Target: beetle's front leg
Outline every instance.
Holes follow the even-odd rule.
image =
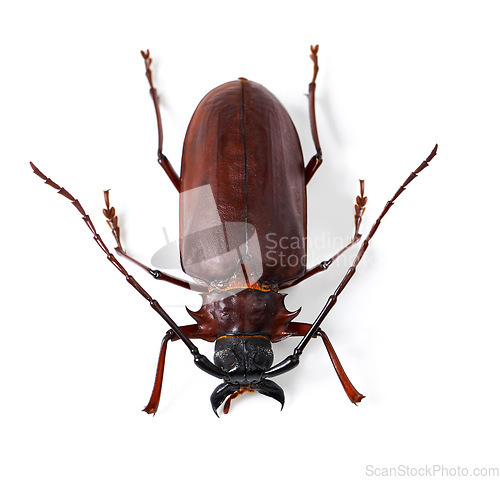
[[[360,393],[356,389],[351,382],[346,374],[336,353],[327,335],[323,330],[319,329],[316,335],[321,338],[340,381],[348,397],[352,403],[357,404],[365,397]],[[300,322],[291,322],[287,330],[295,336],[305,336],[311,325]]]
[[[347,376],[333,347],[328,337],[324,331],[319,329],[314,337],[318,336],[322,339],[326,349],[341,383],[349,399],[355,404],[359,403],[365,396],[357,391]],[[293,354],[266,372],[266,376],[276,376],[289,371],[298,365],[300,356],[303,350],[295,349]],[[305,336],[312,325],[300,322],[291,322],[286,330],[294,336]]]
[[[143,410],[144,412],[154,415],[157,411],[159,404],[161,395],[165,364],[167,345],[170,340],[174,341],[180,339],[173,330],[169,330],[164,337],[162,341],[156,372],[153,390],[149,401],[147,405]],[[198,324],[192,324],[194,325],[180,326],[180,328],[188,338],[195,338],[195,334],[198,330]]]

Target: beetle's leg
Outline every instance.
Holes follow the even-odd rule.
[[[221,369],[217,367],[205,356],[201,354],[196,346],[170,316],[166,313],[158,302],[150,296],[148,292],[131,276],[123,266],[109,250],[97,232],[90,218],[86,213],[79,201],[72,196],[68,191],[58,185],[53,181],[42,173],[32,162],[30,162],[33,172],[42,179],[45,183],[58,191],[58,193],[67,198],[82,216],[83,220],[92,233],[95,241],[104,253],[108,259],[126,279],[128,283],[144,297],[150,305],[165,321],[179,338],[187,347],[192,355],[195,363],[199,368],[215,377],[227,380],[227,376]]]
[[[158,132],[158,161],[170,179],[176,189],[180,192],[180,179],[178,175],[167,158],[163,153],[163,130],[158,94],[153,84],[151,67],[152,59],[149,50],[141,51],[141,54],[144,59],[146,68],[146,74],[150,87],[150,92],[154,105],[156,115]]]
[[[360,194],[356,198],[354,222],[355,226],[355,229],[353,237],[350,243],[344,247],[332,257],[307,270],[303,276],[285,284],[280,285],[280,288],[288,288],[298,284],[316,274],[327,270],[335,260],[339,257],[352,246],[360,240],[361,236],[359,230],[361,223],[362,217],[364,213],[368,199],[364,194],[364,180],[360,180]]]
[[[319,49],[319,45],[313,46],[311,44],[311,53],[310,57],[314,64],[313,77],[309,87],[308,99],[309,103],[309,111],[311,130],[314,143],[316,149],[316,153],[309,161],[305,169],[305,180],[306,184],[310,181],[314,174],[320,166],[323,160],[322,157],[322,153],[317,128],[315,108],[315,101],[316,79],[319,70],[317,53]]]
[[[106,208],[103,209],[103,213],[111,230],[117,244],[115,251],[120,255],[126,258],[146,271],[156,279],[165,281],[184,288],[196,291],[206,292],[207,288],[202,285],[199,285],[193,282],[189,282],[163,272],[159,270],[150,268],[127,254],[121,243],[120,232],[120,228],[118,224],[118,218],[114,207],[110,206],[109,197],[109,190],[105,190],[104,195]]]
[[[328,337],[324,331],[318,328],[317,334],[313,337],[319,336],[322,339],[335,370],[346,393],[351,402],[355,404],[359,403],[365,396],[358,392],[351,382],[346,374],[334,349]],[[304,336],[308,331],[311,326],[312,325],[300,322],[291,322],[287,329],[294,336]]]
[[[161,394],[164,371],[165,361],[167,346],[169,340],[177,340],[178,338],[173,330],[169,330],[166,334],[162,341],[158,362],[153,390],[149,401],[147,405],[143,410],[144,412],[154,415],[157,411],[159,405]],[[181,326],[180,329],[190,338],[194,338],[194,334],[198,329],[198,325]]]
[[[157,411],[159,404],[161,393],[163,378],[165,362],[166,352],[168,341],[171,340],[174,334],[173,330],[169,330],[164,337],[162,341],[156,372],[154,385],[152,393],[149,401],[147,405],[143,410],[146,413],[154,415]]]
[[[317,333],[322,323],[337,301],[338,297],[342,292],[356,272],[357,267],[369,246],[370,241],[376,232],[382,220],[399,196],[404,192],[406,188],[418,175],[423,170],[427,167],[436,154],[438,145],[436,144],[429,156],[420,164],[416,170],[411,173],[389,201],[386,204],[380,215],[376,220],[362,244],[353,263],[334,292],[328,299],[322,310],[314,322],[309,328],[302,339],[294,350],[293,354],[287,357],[280,363],[272,367],[265,374],[271,376],[275,376],[288,371],[292,369],[298,365],[300,356],[308,343]]]

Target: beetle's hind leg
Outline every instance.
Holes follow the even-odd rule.
[[[319,70],[317,53],[319,49],[319,45],[313,46],[311,44],[311,53],[310,57],[314,64],[313,77],[309,87],[308,99],[309,101],[309,111],[311,131],[316,150],[316,154],[309,161],[305,169],[305,180],[306,184],[310,181],[314,174],[320,166],[323,160],[322,157],[322,153],[317,128],[315,108],[315,101],[316,79]]]
[[[180,192],[180,179],[178,175],[167,158],[163,153],[163,131],[158,94],[156,89],[153,84],[151,67],[152,59],[149,50],[141,51],[141,54],[145,62],[147,79],[150,86],[150,93],[154,106],[156,115],[158,132],[158,161],[161,166],[170,179],[175,188]]]
[[[360,194],[356,197],[354,221],[355,231],[352,239],[349,244],[344,247],[338,252],[330,258],[307,270],[303,276],[287,284],[280,285],[280,288],[288,288],[298,284],[316,274],[327,270],[333,263],[340,256],[351,247],[358,242],[361,237],[359,231],[362,219],[366,206],[368,198],[364,194],[364,180],[360,180]]]
[[[139,266],[156,279],[165,281],[184,288],[199,291],[206,291],[206,288],[197,285],[193,282],[189,282],[165,273],[159,270],[151,268],[130,256],[126,252],[122,245],[120,235],[120,228],[118,224],[118,218],[114,207],[110,206],[109,195],[109,190],[105,190],[104,195],[106,208],[103,209],[103,213],[111,230],[117,244],[115,251],[120,255]]]

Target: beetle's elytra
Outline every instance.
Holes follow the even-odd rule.
[[[314,321],[306,324],[295,320],[299,312],[291,312],[286,309],[281,291],[327,269],[340,254],[360,240],[359,230],[367,199],[364,194],[364,182],[360,180],[360,194],[356,199],[354,215],[354,234],[351,242],[330,258],[309,269],[306,264],[306,186],[322,163],[322,154],[315,119],[315,93],[318,70],[317,46],[310,48],[314,69],[308,97],[311,129],[316,152],[305,165],[300,142],[292,120],[275,96],[262,86],[243,78],[222,85],[214,89],[203,98],[192,117],[185,137],[180,177],[163,153],[163,133],[157,92],[153,85],[150,51],[142,52],[158,124],[158,161],[180,194],[180,253],[182,269],[193,281],[183,280],[147,266],[127,254],[121,243],[117,215],[109,200],[109,190],[104,193],[106,207],[103,211],[116,242],[116,252],[147,271],[155,278],[201,292],[203,302],[199,311],[188,311],[195,323],[180,327],[128,272],[107,247],[78,200],[50,179],[31,163],[34,172],[75,206],[109,260],[170,326],[162,342],[153,393],[144,411],[155,414],[159,404],[168,340],[181,340],[188,348],[199,368],[223,381],[210,396],[214,413],[224,403],[223,413],[228,413],[231,400],[246,391],[256,391],[284,403],[284,391],[271,379],[297,366],[302,352],[312,338],[321,337],[348,398],[356,404],[364,398],[350,382],[321,324],[352,277],[382,219],[405,188],[429,163],[436,154],[438,146],[405,181],[386,205],[364,240],[353,263]],[[291,355],[274,366],[272,344],[291,336],[303,337]],[[201,339],[215,343],[214,362],[200,354],[192,339]],[[279,252],[279,239],[295,239],[285,250]]]

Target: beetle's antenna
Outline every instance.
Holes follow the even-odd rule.
[[[187,346],[194,358],[195,364],[204,371],[218,378],[225,378],[228,376],[218,368],[205,356],[199,353],[198,349],[183,331],[176,323],[163,309],[157,301],[151,297],[147,291],[131,276],[123,266],[109,250],[97,232],[90,218],[85,211],[78,200],[73,197],[69,192],[46,176],[30,161],[33,172],[43,180],[48,185],[55,189],[63,196],[69,200],[82,216],[83,220],[92,233],[94,239],[103,252],[105,253],[107,258],[125,277],[128,283],[133,287],[148,301],[150,305],[167,323],[183,343]]]
[[[286,358],[281,362],[265,372],[265,376],[275,376],[290,370],[298,365],[300,356],[303,352],[304,348],[317,333],[323,321],[336,303],[339,296],[347,285],[354,275],[357,267],[369,246],[369,243],[377,230],[382,220],[397,199],[405,190],[408,185],[417,177],[420,172],[426,168],[437,153],[437,143],[429,156],[419,166],[416,170],[412,172],[387,203],[363,242],[353,263],[334,292],[328,299],[325,305],[317,318],[295,349],[292,355]]]

